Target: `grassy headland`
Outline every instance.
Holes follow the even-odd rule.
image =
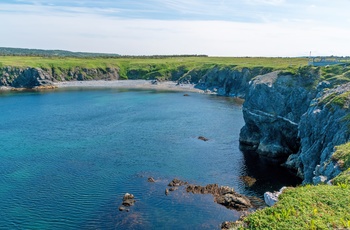
[[[22,68],[30,67],[46,69],[53,69],[64,72],[77,67],[89,69],[95,69],[118,68],[120,77],[126,79],[132,79],[139,78],[148,79],[156,77],[171,81],[171,73],[180,69],[185,73],[194,69],[207,69],[216,66],[220,68],[226,67],[235,68],[252,68],[261,67],[270,68],[273,70],[281,70],[287,68],[295,68],[307,65],[307,58],[273,58],[227,57],[184,57],[180,56],[170,57],[137,57],[89,58],[57,57],[41,57],[19,56],[0,56],[0,67],[8,66]]]

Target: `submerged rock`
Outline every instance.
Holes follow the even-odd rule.
[[[150,177],[146,180],[151,183],[152,183],[156,182],[154,178],[152,177]]]
[[[257,180],[255,178],[248,176],[241,176],[240,178],[246,185],[246,186],[250,187],[254,185],[255,184]]]
[[[208,141],[209,139],[205,137],[201,136],[198,137],[199,140]]]

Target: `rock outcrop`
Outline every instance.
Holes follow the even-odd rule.
[[[214,196],[214,200],[215,202],[224,206],[229,209],[231,209],[239,211],[243,211],[253,207],[253,206],[249,198],[243,195],[236,193],[233,188],[232,188],[225,186],[220,186],[220,187],[216,184],[209,184],[205,186],[193,185],[188,185],[186,189],[186,191],[191,193],[198,194],[211,194]]]
[[[279,195],[282,194],[283,190],[287,188],[288,187],[282,187],[279,191],[273,192],[265,192],[264,195],[264,199],[265,203],[269,206],[273,206],[278,200]]]
[[[278,159],[282,162],[287,160],[283,165],[294,170],[299,177],[303,178],[303,183],[326,183],[340,173],[341,169],[338,164],[331,159],[335,146],[343,144],[350,140],[350,117],[349,113],[350,99],[350,83],[344,84],[334,87],[328,82],[324,81],[320,82],[319,68],[304,67],[298,74],[286,74],[273,72],[255,77],[250,83],[243,106],[243,114],[246,124],[241,130],[240,137],[241,146],[243,150],[247,148],[254,150],[262,156],[273,159]]]
[[[27,67],[29,68],[4,67],[0,69],[0,86],[5,86],[17,88],[33,88],[41,86],[46,86],[53,85],[53,83],[58,81],[83,80],[115,80],[119,79],[119,70],[114,68],[98,69],[76,68],[67,70],[63,69],[55,68],[47,69],[35,68]]]
[[[308,75],[283,75],[276,71],[264,75],[260,75],[254,78],[250,83],[248,92],[247,92],[243,106],[243,114],[246,125],[241,129],[240,136],[240,141],[242,148],[247,147],[257,151],[260,155],[271,158],[275,158],[286,159],[291,153],[297,153],[300,147],[300,140],[298,136],[298,127],[302,114],[306,112],[311,101],[316,96],[316,89],[312,87],[316,73],[308,73]]]
[[[334,88],[322,91],[311,103],[309,108],[301,118],[299,126],[299,137],[301,141],[301,148],[298,153],[289,157],[285,165],[297,170],[300,177],[304,178],[304,183],[321,183],[326,182],[333,178],[341,172],[339,165],[331,159],[335,146],[343,144],[350,140],[350,117],[349,113],[350,97],[350,83]]]
[[[222,68],[218,67],[213,67],[204,70],[200,69],[194,69],[188,72],[182,76],[179,80],[179,82],[189,82],[197,84],[196,87],[200,89],[209,91],[220,95],[238,97],[244,98],[249,85],[249,81],[254,77],[260,74],[271,72],[271,68],[258,67],[254,68],[246,68],[238,69],[227,67]]]

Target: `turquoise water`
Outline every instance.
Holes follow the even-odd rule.
[[[38,92],[6,93],[0,94],[0,211],[0,229],[216,229],[224,220],[236,220],[240,214],[225,208],[215,203],[210,195],[196,195],[184,193],[181,189],[166,196],[164,192],[167,184],[175,177],[201,185],[212,183],[234,187],[238,192],[261,197],[264,190],[276,190],[283,185],[297,182],[278,167],[261,164],[239,150],[238,146],[239,130],[244,124],[240,105],[234,99],[192,93],[187,97],[178,92],[140,91],[109,89],[102,90],[71,90],[42,93]],[[118,209],[126,192],[135,194],[136,202],[129,212],[120,212]],[[245,187],[239,177],[243,175],[255,176],[258,180],[257,184],[250,188]],[[147,178],[153,176],[157,183],[148,183]],[[196,138],[203,135],[210,140],[205,142]]]

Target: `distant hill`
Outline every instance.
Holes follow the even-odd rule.
[[[3,56],[29,56],[50,57],[120,57],[120,55],[118,54],[94,53],[82,52],[74,52],[63,50],[50,50],[34,49],[18,48],[14,48],[0,47],[0,55]]]

